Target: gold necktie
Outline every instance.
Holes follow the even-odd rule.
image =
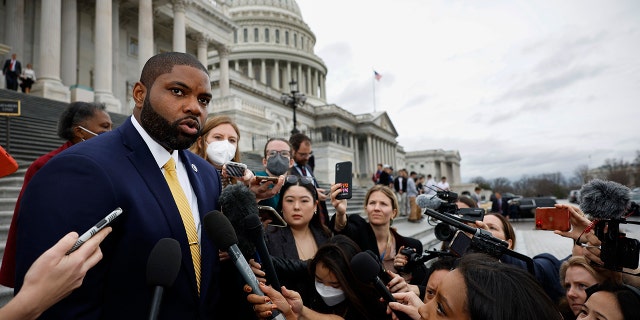
[[[180,213],[186,232],[192,257],[198,290],[198,294],[200,291],[200,275],[201,271],[200,264],[200,251],[197,232],[190,205],[182,188],[179,183],[174,159],[171,157],[163,167],[165,170],[165,177]]]

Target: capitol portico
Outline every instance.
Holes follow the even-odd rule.
[[[32,63],[38,79],[31,90],[33,95],[66,102],[81,100],[103,102],[110,112],[130,114],[132,106],[131,91],[146,60],[154,54],[169,51],[187,52],[196,56],[209,70],[214,96],[208,108],[211,115],[230,115],[241,130],[240,150],[261,154],[268,137],[287,137],[293,126],[292,109],[280,100],[282,94],[290,92],[289,83],[296,80],[300,92],[306,95],[307,101],[297,109],[297,128],[311,137],[316,161],[316,175],[321,182],[330,183],[333,179],[336,161],[354,161],[355,185],[368,185],[377,163],[388,163],[399,169],[420,163],[434,166],[434,173],[446,173],[452,184],[460,183],[460,157],[457,151],[419,154],[420,160],[416,160],[412,153],[406,153],[397,141],[398,134],[388,113],[380,112],[356,115],[326,100],[326,85],[327,67],[321,57],[315,54],[316,37],[305,21],[295,0],[115,0],[5,0],[0,6],[4,30],[0,35],[0,54],[4,60],[14,51],[23,64]],[[446,153],[456,153],[457,157]]]

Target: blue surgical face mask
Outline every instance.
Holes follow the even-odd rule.
[[[328,306],[334,306],[344,301],[345,297],[343,290],[322,284],[321,282],[315,281],[315,286],[316,290],[323,300]]]

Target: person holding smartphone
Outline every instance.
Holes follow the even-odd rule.
[[[365,197],[365,210],[368,217],[368,222],[358,214],[346,215],[347,200],[336,198],[341,192],[341,184],[333,184],[331,188],[331,202],[337,212],[329,222],[335,234],[343,234],[349,237],[357,243],[363,251],[370,250],[378,255],[383,263],[386,270],[396,273],[400,273],[396,268],[395,259],[402,248],[413,248],[416,252],[423,253],[422,243],[416,239],[400,235],[395,228],[391,227],[391,222],[398,214],[398,201],[393,190],[389,187],[384,185],[376,185],[369,189]],[[424,299],[425,287],[422,282],[426,275],[426,265],[419,264],[412,270],[405,270],[401,274],[409,285],[397,285],[390,288],[390,292],[412,291]]]

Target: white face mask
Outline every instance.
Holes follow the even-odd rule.
[[[236,146],[232,144],[227,140],[221,141],[214,141],[208,144],[206,152],[209,160],[215,164],[220,166],[232,160],[235,155],[236,150]]]
[[[325,285],[315,280],[315,286],[316,290],[323,300],[328,306],[334,306],[344,301],[345,297],[344,292],[340,289],[329,286],[325,286]]]

